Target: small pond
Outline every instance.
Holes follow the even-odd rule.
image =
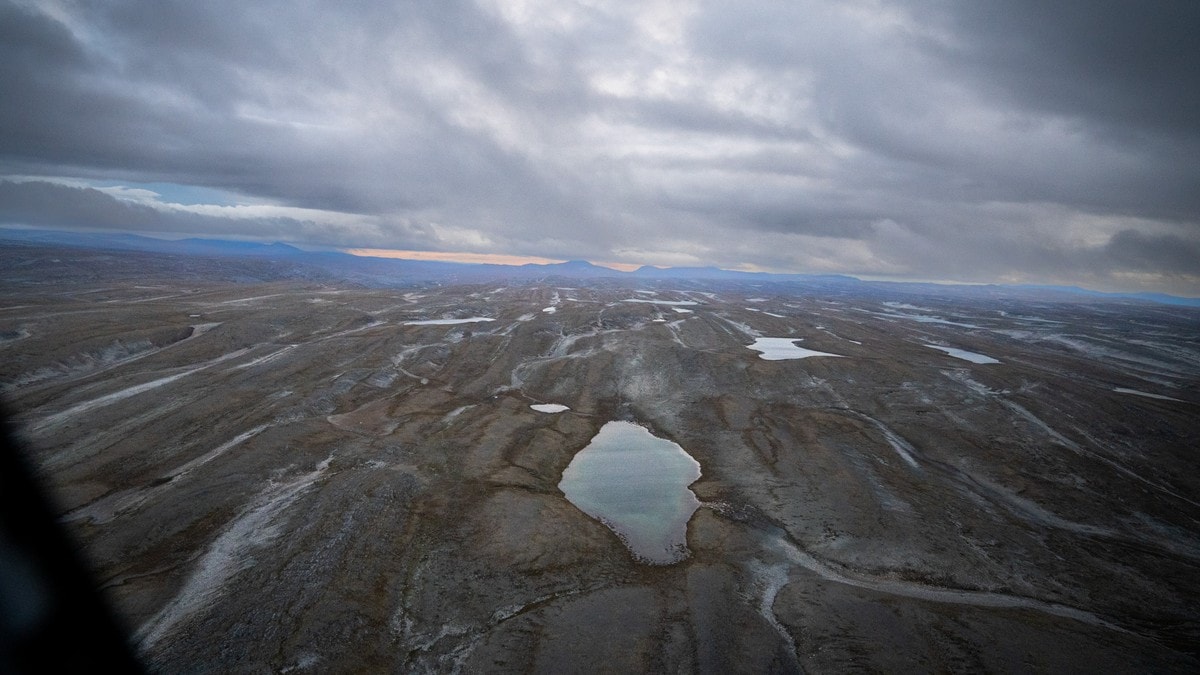
[[[766,360],[776,360],[799,359],[814,357],[841,357],[841,355],[822,352],[800,347],[795,344],[797,338],[765,337],[760,337],[751,345],[746,346],[751,350],[760,352],[760,358]]]
[[[569,407],[561,404],[533,404],[529,407],[536,411],[546,413],[557,413],[569,410]]]
[[[587,446],[577,453],[564,472],[559,488],[573,504],[614,531],[638,560],[653,564],[672,564],[687,557],[686,536],[687,524],[700,502],[688,487],[701,476],[700,464],[676,443],[653,435],[648,429],[630,422],[614,421],[606,423]]]

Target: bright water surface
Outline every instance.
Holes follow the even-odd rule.
[[[795,344],[796,339],[792,338],[760,337],[753,344],[746,346],[751,350],[760,352],[760,358],[766,360],[777,360],[800,359],[819,356],[840,357],[839,355],[812,350],[800,347]]]
[[[700,503],[688,487],[701,476],[700,464],[676,443],[655,436],[644,427],[628,422],[614,421],[605,424],[587,446],[576,455],[564,472],[559,488],[573,504],[614,531],[638,559],[654,564],[672,564],[687,557],[686,532],[688,522]]]
[[[561,404],[533,404],[529,406],[536,411],[546,413],[557,413],[569,410],[569,407]]]

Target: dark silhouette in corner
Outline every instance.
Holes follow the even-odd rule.
[[[0,409],[0,673],[65,673],[98,672],[137,673],[146,672],[136,659],[126,631],[99,592],[81,554],[56,519],[56,513],[31,464],[18,445],[4,412]]]

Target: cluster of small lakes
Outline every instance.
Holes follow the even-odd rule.
[[[686,555],[686,531],[688,522],[700,503],[688,487],[702,476],[700,466],[679,444],[655,436],[648,430],[631,422],[609,421],[568,466],[559,485],[566,498],[586,513],[602,522],[617,534],[636,559],[656,564],[673,564]],[[842,356],[799,347],[795,338],[779,337],[757,337],[748,348],[759,353],[760,358],[768,361]],[[957,348],[925,345],[978,365],[1000,363],[997,359]],[[548,414],[570,410],[562,404],[530,404],[532,409]],[[652,303],[649,299],[640,299],[635,302]],[[485,319],[474,318],[461,320],[467,322]]]

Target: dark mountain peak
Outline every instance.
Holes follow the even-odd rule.
[[[588,270],[598,270],[605,269],[595,265],[585,260],[577,259],[551,265],[551,266],[563,269]]]
[[[570,260],[565,262],[544,264],[529,264],[521,266],[521,269],[542,273],[592,277],[601,276],[616,276],[624,273],[604,267],[598,266],[586,260]]]

